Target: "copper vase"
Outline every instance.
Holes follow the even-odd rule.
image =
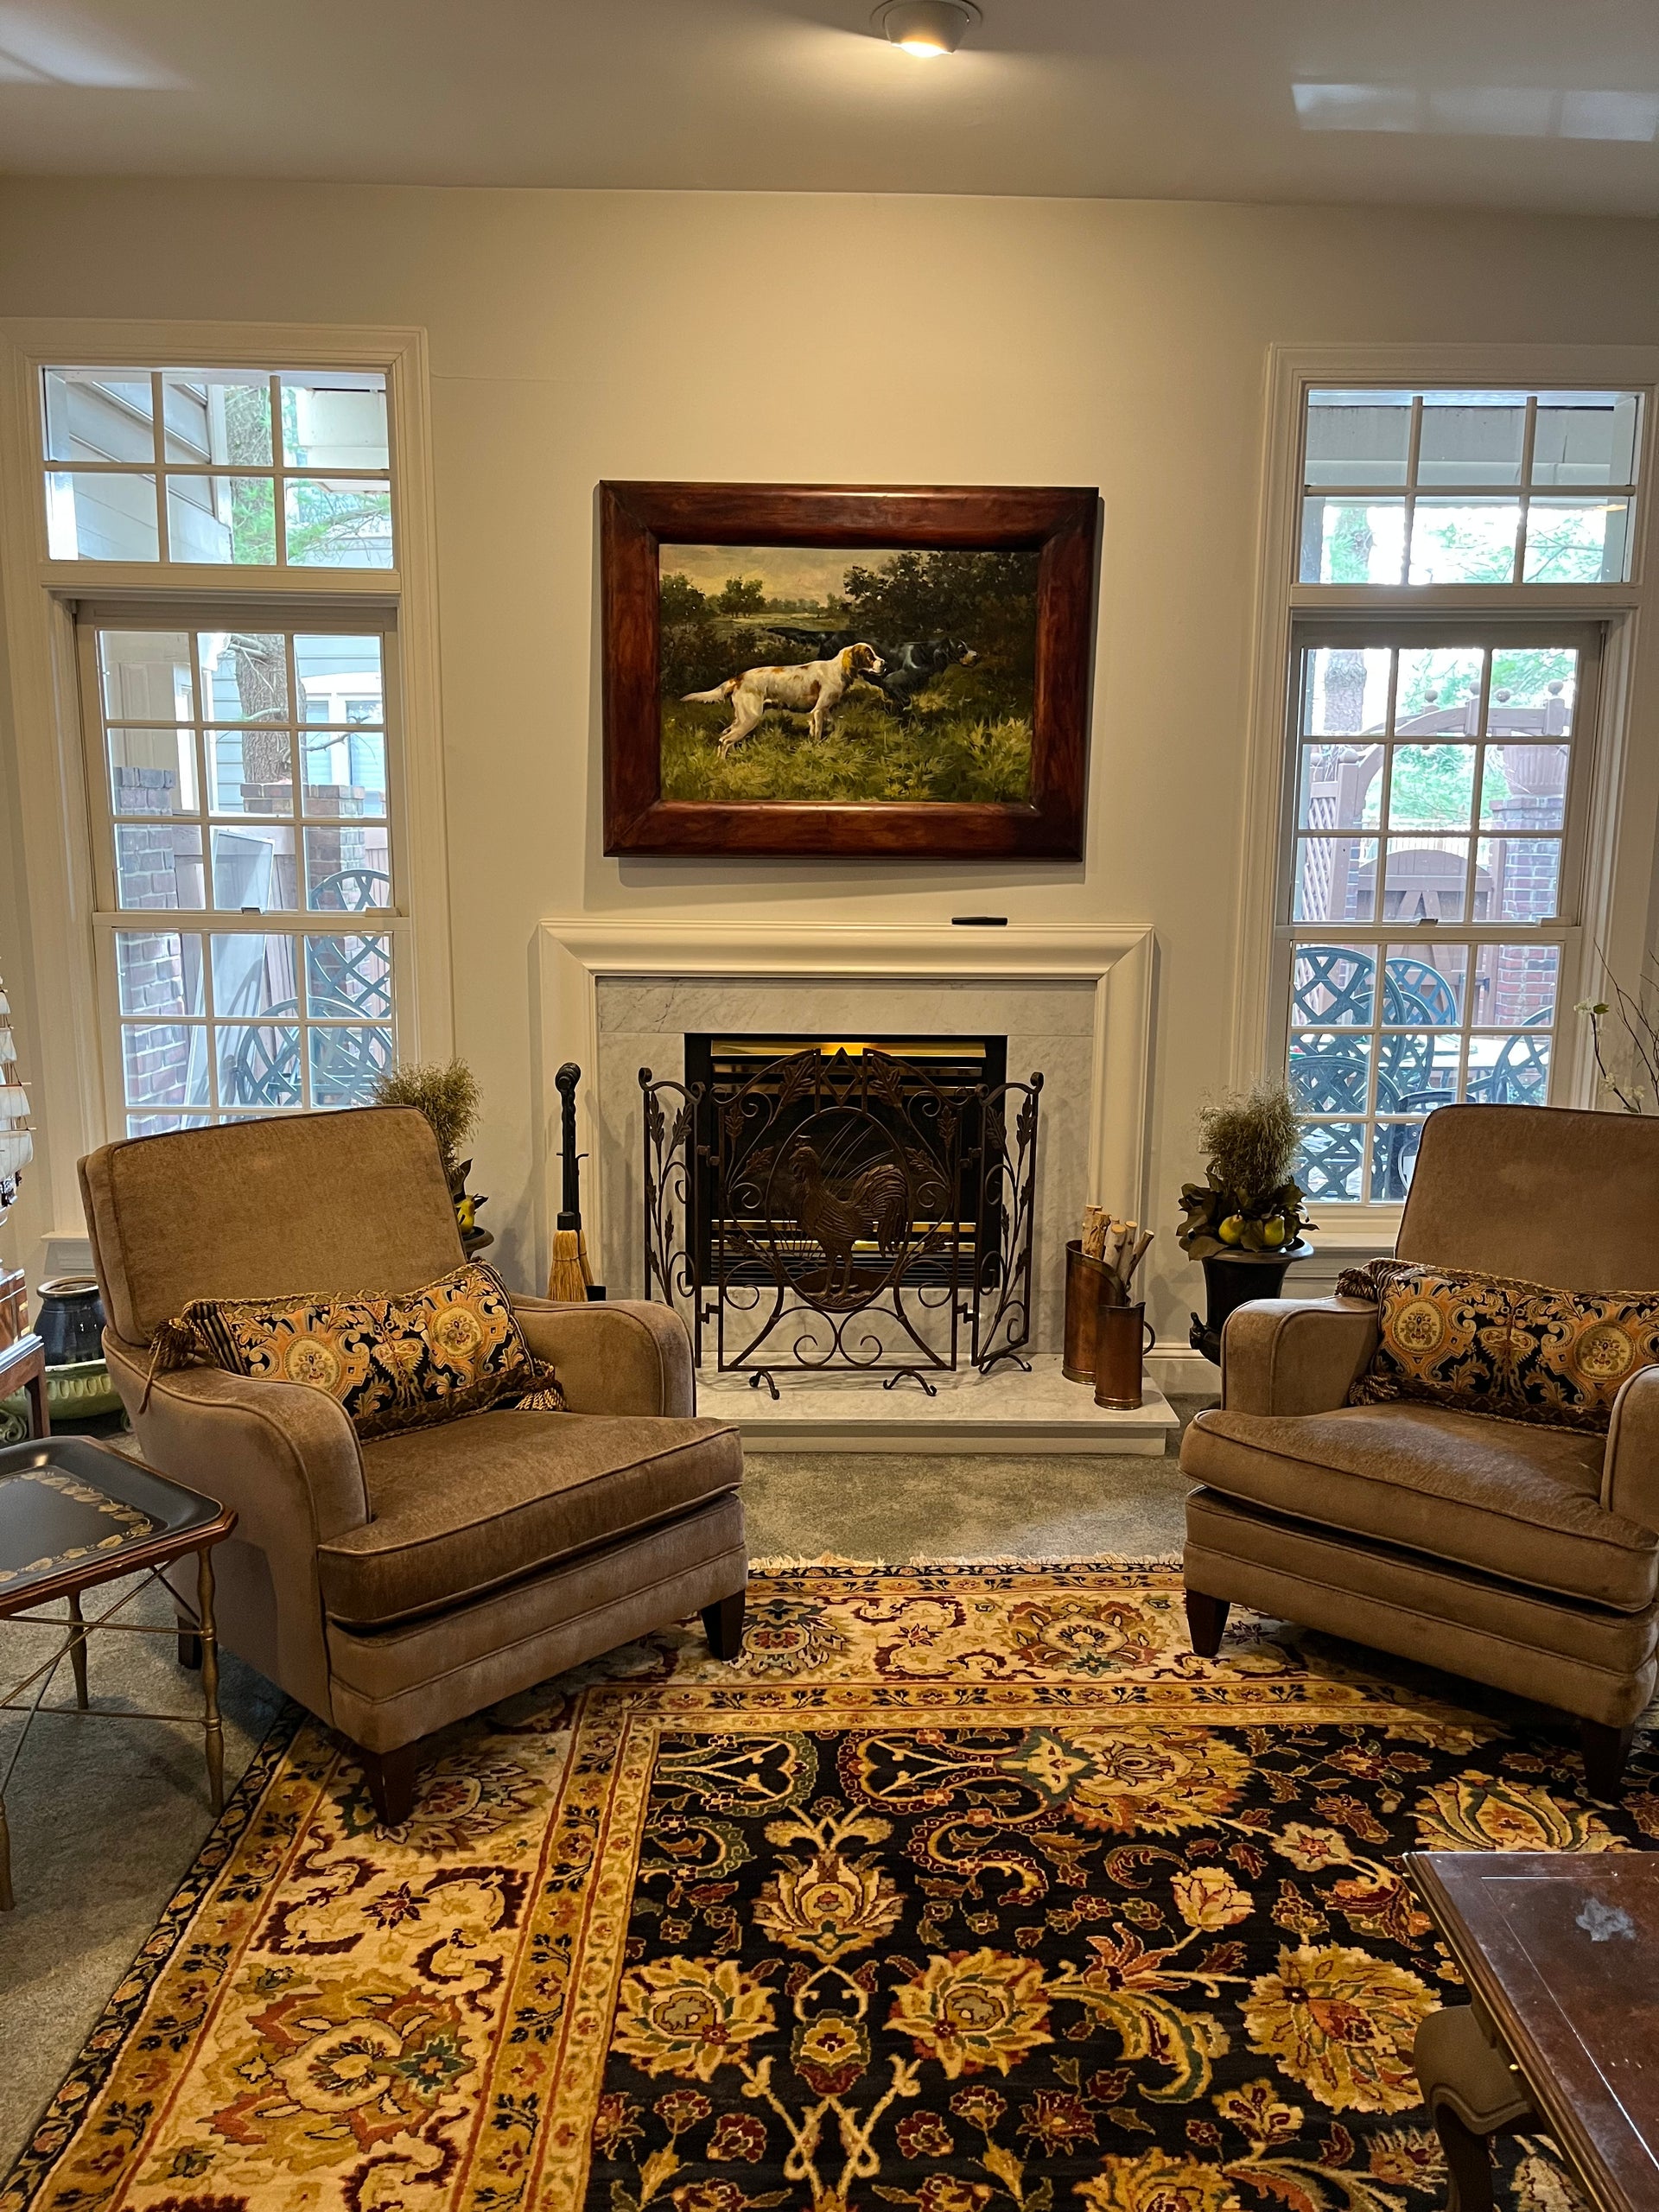
[[[1100,1302],[1118,1300],[1117,1278],[1103,1262],[1084,1254],[1080,1239],[1072,1239],[1065,1246],[1065,1287],[1062,1372],[1067,1381],[1091,1384],[1095,1378],[1096,1313]]]
[[[1156,1340],[1153,1331],[1145,1320],[1144,1302],[1127,1304],[1103,1296],[1096,1308],[1094,1347],[1096,1404],[1105,1409],[1132,1410],[1142,1406],[1143,1358]]]

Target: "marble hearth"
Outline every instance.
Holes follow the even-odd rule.
[[[737,1424],[750,1448],[775,1452],[883,1451],[935,1454],[962,1452],[1163,1456],[1168,1434],[1179,1427],[1179,1418],[1161,1392],[1148,1381],[1141,1408],[1109,1412],[1094,1406],[1091,1390],[1064,1378],[1058,1353],[1033,1355],[1029,1374],[1007,1364],[983,1376],[969,1368],[932,1377],[937,1395],[930,1398],[909,1379],[884,1392],[880,1383],[845,1375],[785,1382],[776,1403],[740,1376],[704,1371],[699,1381],[698,1410]]]
[[[548,920],[542,927],[541,1135],[547,1231],[558,1200],[556,1068],[568,1058],[582,1066],[580,1137],[587,1154],[583,1199],[589,1250],[613,1299],[643,1294],[641,1068],[680,1079],[687,1033],[1006,1035],[1009,1077],[1045,1076],[1033,1271],[1033,1372],[936,1374],[933,1400],[912,1381],[885,1392],[877,1380],[853,1376],[783,1377],[777,1402],[739,1376],[716,1375],[710,1348],[699,1381],[702,1407],[738,1419],[750,1441],[775,1449],[1160,1451],[1174,1414],[1153,1389],[1140,1414],[1109,1414],[1094,1407],[1090,1391],[1059,1376],[1065,1246],[1088,1198],[1141,1213],[1153,949],[1147,930],[900,929]]]

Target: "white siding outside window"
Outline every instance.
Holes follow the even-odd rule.
[[[396,565],[385,374],[373,371],[138,370],[51,366],[41,373],[41,423],[48,543],[53,559],[290,568],[387,569]]]

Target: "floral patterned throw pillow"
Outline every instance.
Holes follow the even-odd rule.
[[[531,1355],[499,1278],[488,1267],[469,1262],[432,1285],[401,1295],[197,1301],[156,1332],[152,1373],[183,1364],[210,1364],[257,1379],[296,1382],[324,1391],[343,1407],[362,1441],[440,1422],[490,1408],[563,1411],[565,1403],[553,1369]]]
[[[404,1390],[397,1427],[415,1427],[509,1402],[523,1409],[563,1410],[564,1402],[551,1369],[531,1356],[500,1279],[487,1266],[470,1262],[429,1287],[381,1302],[385,1341]]]
[[[207,1363],[257,1379],[302,1383],[327,1393],[343,1407],[362,1438],[380,1434],[399,1398],[398,1376],[386,1352],[374,1306],[365,1300],[289,1297],[266,1300],[195,1301],[159,1335],[176,1336],[174,1358],[162,1358],[160,1364]]]
[[[1659,1294],[1578,1294],[1521,1281],[1391,1261],[1376,1261],[1338,1277],[1338,1294],[1371,1300],[1379,1306],[1380,1340],[1370,1367],[1349,1393],[1352,1404],[1409,1399],[1531,1422],[1605,1433],[1619,1388],[1639,1368],[1659,1363]]]

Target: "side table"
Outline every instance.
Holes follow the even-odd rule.
[[[45,1380],[45,1351],[41,1338],[30,1331],[0,1347],[0,1400],[14,1395],[20,1389],[26,1389],[31,1408],[33,1433],[36,1440],[49,1436],[50,1427]]]
[[[1491,2212],[1491,2138],[1497,2132],[1547,2130],[1598,2212],[1653,2212],[1659,2197],[1659,1853],[1408,1853],[1403,1868],[1449,1948],[1471,1993],[1469,2006],[1429,2017],[1418,2030],[1414,2064],[1446,2153],[1456,2212]]]
[[[29,1715],[0,1777],[0,1911],[13,1907],[4,1793],[35,1719],[41,1715],[188,1722],[202,1726],[212,1809],[223,1809],[223,1766],[212,1551],[236,1527],[235,1513],[89,1439],[45,1437],[0,1451],[0,1619],[62,1630],[57,1649],[0,1697],[0,1708]],[[88,1695],[86,1643],[95,1630],[179,1637],[181,1597],[163,1582],[175,1616],[164,1628],[115,1619],[149,1580],[161,1581],[160,1568],[193,1552],[198,1555],[197,1601],[188,1631],[199,1642],[203,1694],[202,1715],[92,1708]],[[82,1611],[83,1593],[103,1584],[137,1574],[143,1580],[91,1619]],[[73,1707],[44,1702],[58,1669],[67,1656],[73,1676]],[[63,1599],[63,1616],[32,1610]]]

